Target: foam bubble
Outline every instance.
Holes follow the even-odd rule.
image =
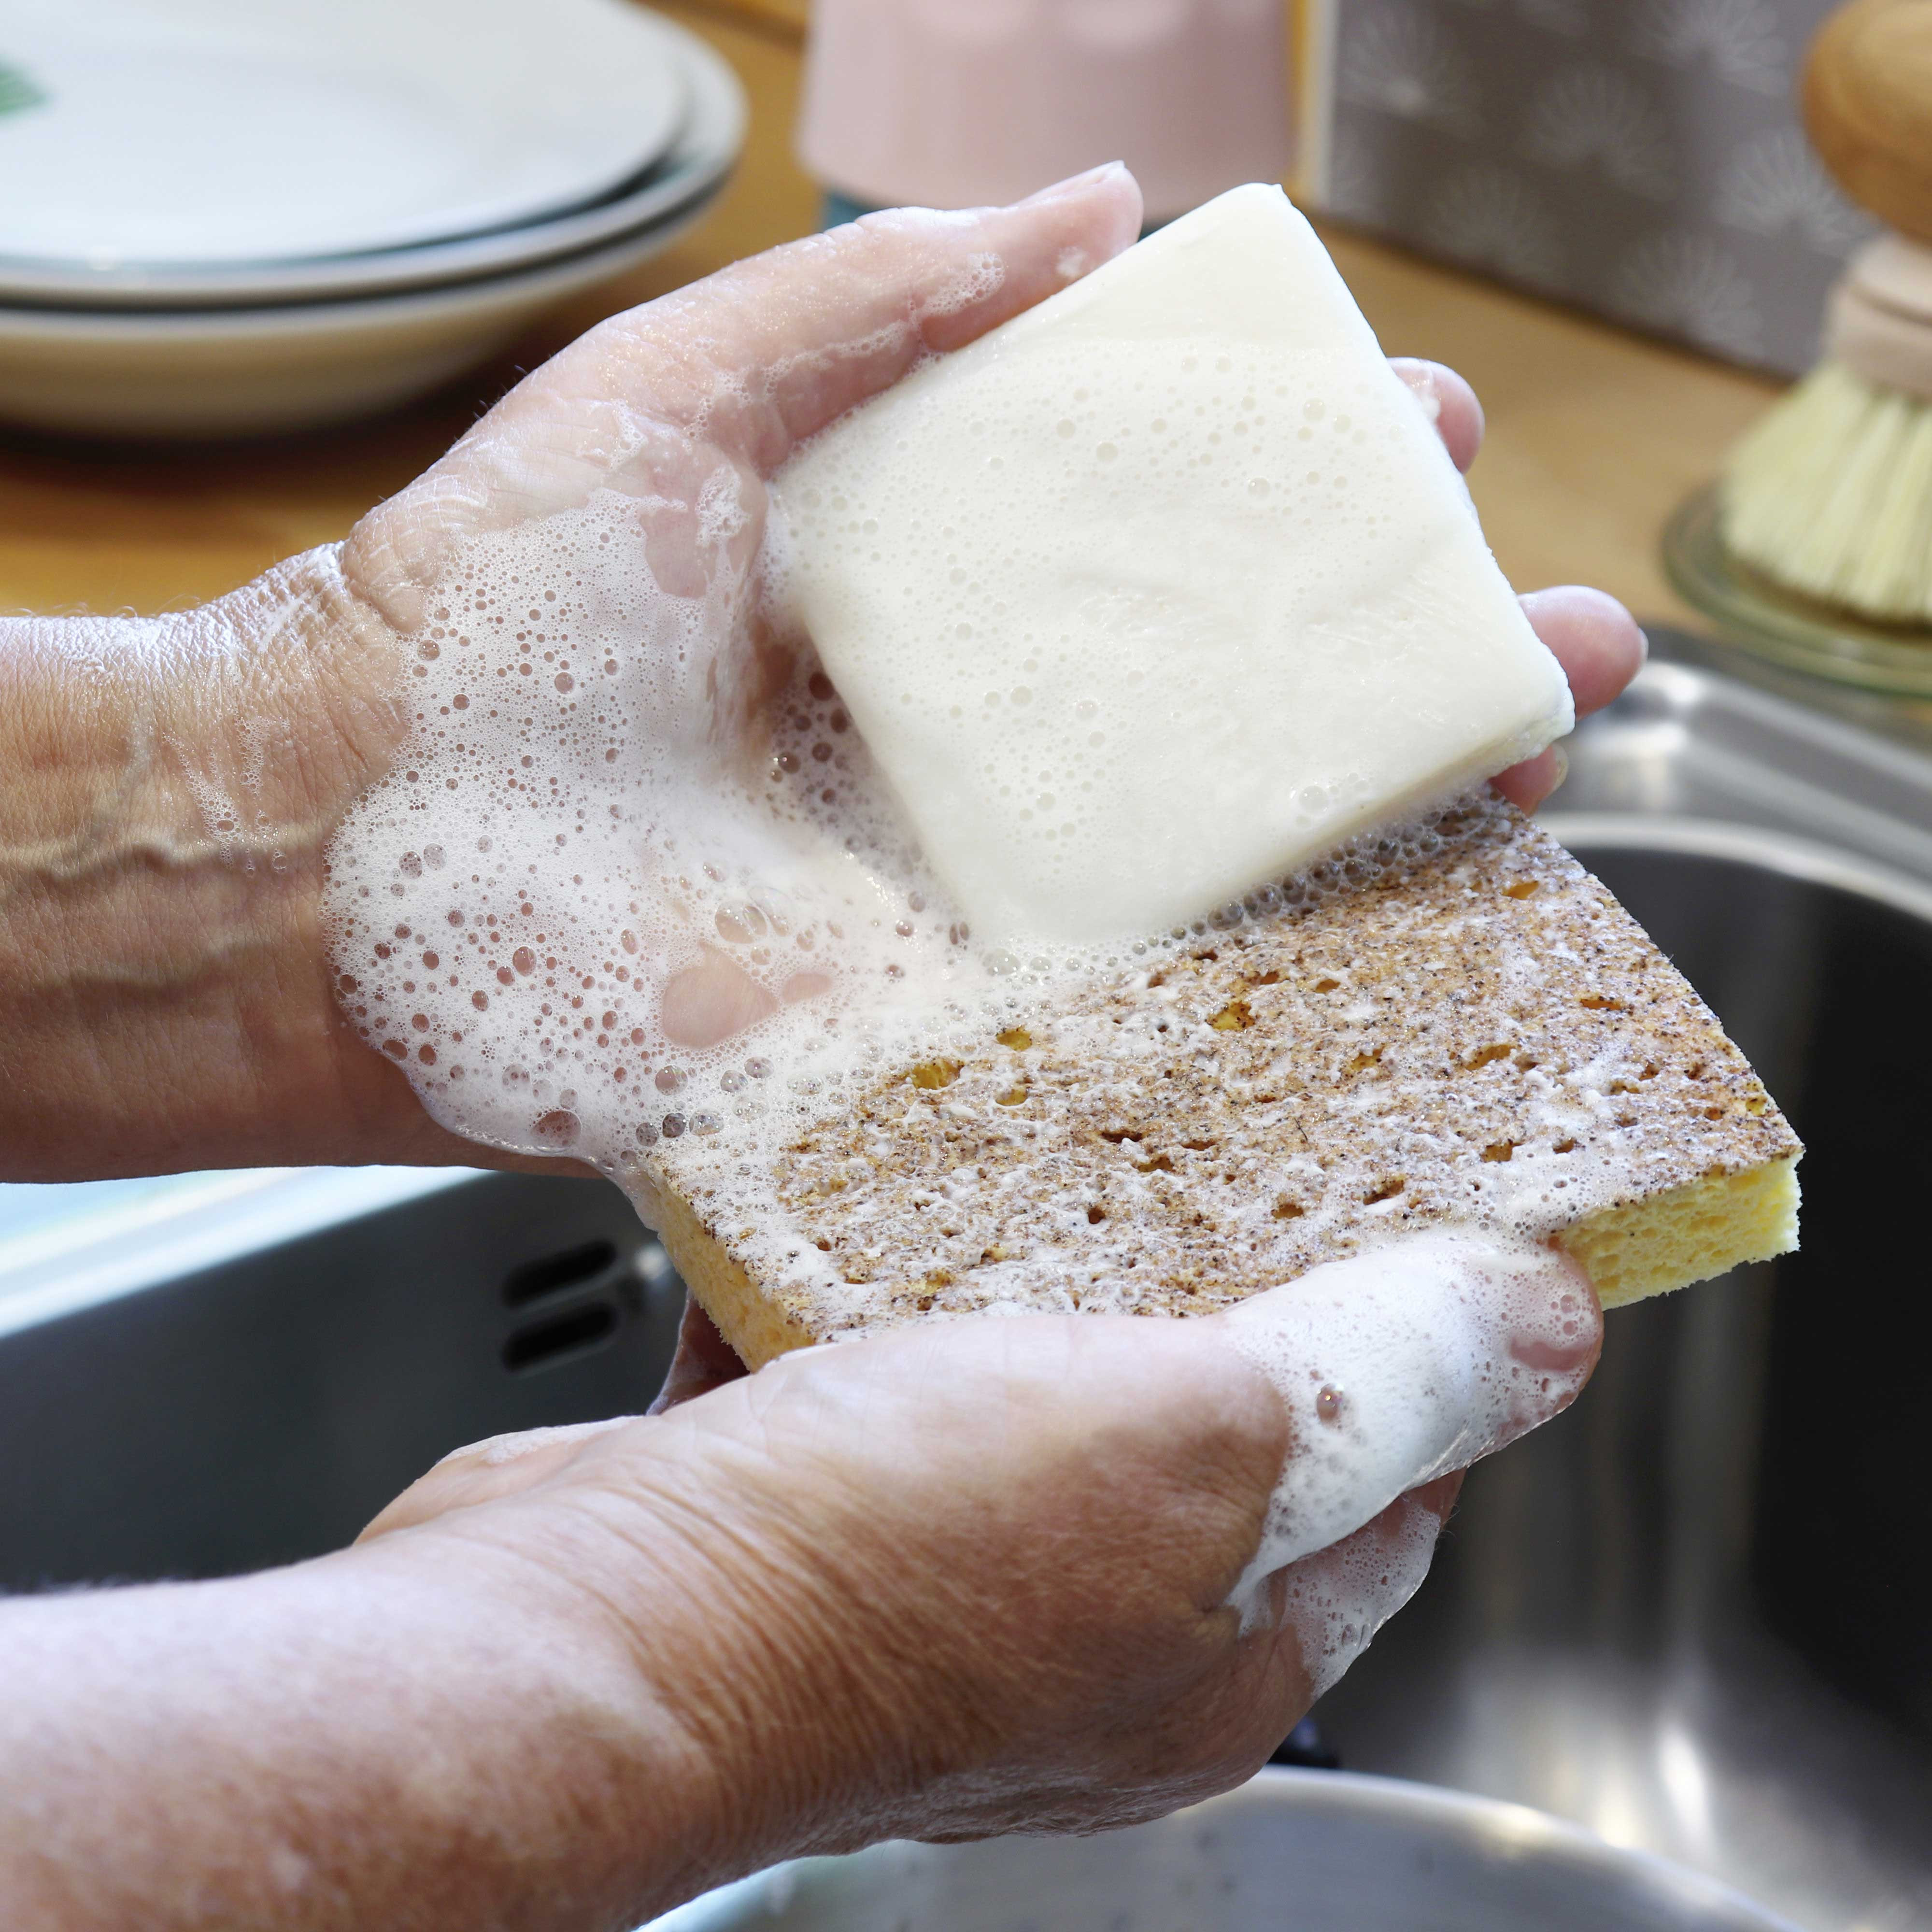
[[[1259,1546],[1232,1598],[1249,1624],[1262,1616],[1268,1576],[1346,1538],[1408,1491],[1479,1460],[1565,1406],[1582,1388],[1594,1358],[1598,1319],[1588,1290],[1571,1264],[1538,1246],[1436,1234],[1414,1234],[1252,1296],[1217,1316],[1236,1346],[1272,1382],[1290,1412],[1293,1446],[1272,1501]]]
[[[966,1054],[1022,993],[1134,970],[1203,934],[1372,879],[1433,837],[1426,821],[1357,842],[1307,872],[1184,925],[1084,949],[1058,942],[982,944],[933,872],[840,697],[784,615],[791,562],[785,529],[734,470],[716,471],[681,514],[707,564],[688,595],[664,588],[652,568],[650,530],[664,505],[604,490],[579,508],[470,542],[428,599],[403,681],[415,728],[392,772],[352,809],[332,844],[326,902],[339,997],[362,1036],[403,1067],[433,1116],[459,1134],[507,1150],[572,1155],[628,1183],[650,1210],[652,1150],[667,1139],[717,1135],[767,1151],[803,1122],[824,1118],[868,1071]],[[1022,777],[1047,829],[1078,820],[1066,775],[1042,757]],[[1024,665],[981,699],[1024,717],[1034,698]],[[1102,719],[1115,698],[1096,685],[1074,722]]]
[[[1337,1544],[1301,1560],[1284,1580],[1283,1620],[1295,1629],[1313,1701],[1332,1688],[1368,1647],[1379,1630],[1412,1596],[1427,1574],[1440,1527],[1434,1513],[1420,1503],[1402,1501]]]
[[[340,997],[364,1037],[403,1066],[434,1114],[458,1131],[501,1148],[571,1154],[621,1174],[658,1141],[786,1110],[782,1096],[847,1074],[893,1041],[916,1044],[988,977],[898,822],[836,693],[802,661],[755,740],[732,728],[764,632],[756,571],[714,570],[700,594],[674,595],[652,574],[632,500],[604,492],[582,508],[470,543],[434,598],[406,679],[416,729],[393,771],[352,811],[332,847],[326,904]],[[695,502],[698,543],[716,557],[739,539],[758,512],[734,477],[714,476]]]

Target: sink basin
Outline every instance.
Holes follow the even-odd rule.
[[[1600,1372],[1573,1412],[1477,1471],[1424,1589],[1317,1713],[1328,1742],[1350,1771],[1396,1774],[1533,1806],[1708,1873],[1816,1932],[1932,1929],[1932,1313],[1918,1190],[1932,1186],[1932,755],[1712,671],[1693,643],[1654,632],[1654,662],[1623,700],[1580,730],[1552,829],[1598,871],[1709,1000],[1808,1139],[1802,1253],[1612,1317]],[[464,1175],[286,1179],[178,1216],[134,1220],[86,1262],[10,1289],[0,1250],[0,1587],[236,1570],[334,1546],[446,1449],[496,1432],[640,1408],[668,1362],[682,1289],[615,1190],[585,1180]]]
[[[92,1198],[91,1214],[58,1220],[35,1200],[43,1223],[0,1243],[0,1592],[80,1582],[233,1574],[344,1545],[388,1500],[452,1448],[499,1432],[634,1412],[646,1405],[669,1365],[682,1287],[617,1190],[595,1180],[454,1171],[315,1169],[197,1177],[182,1187]]]
[[[1324,1742],[1348,1769],[1398,1774],[1531,1804],[1718,1876],[1817,1932],[1932,1928],[1932,1306],[1918,1210],[1931,1172],[1932,760],[1671,658],[1666,648],[1624,700],[1580,732],[1551,827],[1617,894],[1716,1010],[1807,1141],[1801,1253],[1611,1317],[1600,1372],[1570,1413],[1475,1472],[1423,1591],[1316,1712]]]

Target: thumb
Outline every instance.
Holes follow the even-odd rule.
[[[1271,1618],[1283,1641],[1294,1645],[1312,1704],[1340,1680],[1389,1618],[1407,1603],[1427,1574],[1438,1534],[1454,1506],[1462,1478],[1460,1472],[1442,1477],[1396,1499],[1354,1533],[1295,1562],[1267,1580]]]
[[[1273,1573],[1341,1541],[1408,1492],[1489,1454],[1566,1408],[1586,1383],[1600,1348],[1600,1313],[1588,1281],[1575,1264],[1550,1250],[1504,1248],[1466,1237],[1426,1234],[1318,1269],[1210,1318],[1274,1386],[1289,1414],[1292,1444],[1271,1499],[1261,1542],[1232,1599],[1247,1622],[1265,1620],[1264,1580]]]

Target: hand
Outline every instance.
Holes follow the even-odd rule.
[[[684,596],[748,566],[763,513],[763,480],[804,437],[933,350],[954,347],[1033,303],[1132,241],[1140,217],[1138,190],[1120,170],[1102,170],[1018,206],[966,218],[902,212],[770,252],[599,326],[529,377],[425,476],[364,519],[346,543],[293,560],[230,598],[177,618],[0,622],[0,770],[34,777],[0,789],[0,1067],[13,1103],[0,1124],[0,1176],[55,1180],[265,1162],[538,1163],[458,1138],[429,1118],[398,1067],[365,1046],[340,1009],[323,917],[327,847],[344,816],[392,767],[411,729],[409,674],[438,588],[469,546],[493,534],[534,527],[605,490],[638,500],[638,546],[662,585]],[[682,988],[688,1037],[728,1030],[754,1017],[730,976]],[[720,554],[699,542],[698,506],[707,486],[736,494],[744,520]],[[736,680],[742,728],[766,692],[755,650]],[[730,671],[734,638],[712,640]]]
[[[652,1419],[497,1439],[448,1457],[370,1526],[365,1543],[433,1563],[452,1538],[520,1551],[621,1616],[656,1694],[674,1700],[683,1728],[717,1742],[714,1773],[764,1834],[738,1848],[738,1868],[791,1852],[844,1848],[876,1837],[1096,1828],[1156,1815],[1245,1778],[1420,1581],[1460,1468],[1568,1406],[1595,1362],[1600,1317],[1581,1274],[1552,1254],[1514,1259],[1424,1239],[1318,1270],[1220,1316],[1187,1321],[1046,1316],[944,1322],[793,1355]],[[1229,1603],[1246,1574],[1291,1556],[1254,1593],[1250,1628]]]
[[[1140,199],[1130,176],[1112,168],[969,220],[900,212],[778,249],[601,326],[528,378],[423,478],[363,519],[346,544],[295,560],[205,610],[158,620],[68,620],[0,627],[0,765],[36,776],[0,795],[0,1067],[14,1099],[0,1171],[14,1178],[61,1179],[224,1164],[361,1161],[533,1164],[524,1156],[484,1150],[434,1123],[396,1065],[368,1050],[339,1010],[322,919],[326,848],[342,818],[392,765],[410,730],[406,674],[438,593],[468,547],[616,491],[638,503],[638,543],[660,584],[694,596],[748,570],[764,517],[764,482],[799,440],[896,378],[921,353],[958,346],[1119,250],[1137,232]],[[1525,599],[1532,620],[1566,666],[1582,712],[1613,696],[1641,661],[1641,637],[1621,608],[1591,592],[1556,591]],[[663,988],[664,1018],[688,1042],[720,1039],[766,1012],[770,997],[714,952],[708,968]],[[704,722],[747,740],[784,667],[749,632],[711,639],[724,701]],[[1430,364],[1401,364],[1462,464],[1474,458],[1482,421],[1466,384]],[[1561,754],[1550,752],[1498,781],[1518,802],[1532,804],[1556,782]],[[722,545],[699,541],[699,506],[708,488],[732,500],[737,529]]]
[[[8,1694],[0,1700],[0,1922],[74,1932],[248,1925],[331,1932],[370,1925],[608,1932],[776,1859],[884,1838],[1091,1828],[1150,1817],[1245,1778],[1420,1579],[1459,1467],[1564,1406],[1594,1360],[1598,1318],[1587,1287],[1554,1255],[1485,1258],[1420,1240],[1319,1270],[1208,1319],[1028,1317],[958,1320],[796,1354],[662,1417],[512,1437],[458,1453],[402,1496],[350,1550],[256,1576],[0,1602]]]
[[[781,252],[595,332],[534,378],[423,479],[358,526],[344,558],[348,578],[424,655],[424,730],[468,743],[468,764],[427,750],[426,794],[402,784],[358,814],[354,843],[392,853],[422,842],[469,850],[472,788],[488,784],[495,877],[525,881],[519,902],[494,910],[547,943],[524,952],[526,982],[514,978],[500,936],[488,974],[423,988],[411,947],[390,947],[391,933],[440,928],[452,901],[447,878],[383,868],[346,876],[338,910],[358,942],[340,962],[371,1000],[358,1017],[409,1071],[428,1109],[454,1130],[527,1153],[584,1145],[607,1163],[636,1162],[639,1072],[675,1081],[678,1063],[826,990],[854,966],[824,931],[903,916],[892,898],[842,906],[818,876],[796,880],[793,833],[762,804],[778,717],[801,707],[790,656],[764,614],[758,575],[769,508],[765,480],[802,436],[896,376],[920,349],[977,332],[985,303],[1012,290],[1016,261],[982,232],[965,254],[934,218],[901,212],[817,246]],[[1532,606],[1592,686],[1608,688],[1628,675],[1638,634],[1616,607],[1580,592]],[[1082,268],[1133,231],[1132,184],[1114,170],[1048,196],[1084,196],[1114,219],[1073,252]],[[1418,367],[1407,372],[1461,453],[1473,452],[1481,424],[1466,385]],[[603,1060],[586,1065],[557,1030],[551,1002],[597,984]],[[880,248],[893,266],[938,249],[912,299],[881,300]],[[508,686],[535,694],[500,741],[478,712]],[[523,1084],[474,1079],[479,1034],[485,1056],[524,1066]],[[538,796],[501,785],[539,742]],[[1554,782],[1548,759],[1510,778],[1519,798]],[[1068,272],[1058,259],[1028,270],[1023,301]],[[520,628],[484,631],[512,598]],[[700,862],[730,898],[706,904]],[[737,916],[747,892],[763,908],[754,929]],[[647,1167],[631,1184],[654,1220]],[[580,704],[600,716],[594,734],[574,720]],[[362,916],[373,889],[382,914]]]
[[[1625,608],[1604,592],[1582,586],[1570,586],[1531,592],[1520,599],[1533,628],[1561,663],[1570,683],[1576,716],[1580,720],[1611,703],[1630,682],[1645,662],[1647,640]],[[1480,452],[1486,427],[1480,402],[1467,382],[1456,373],[1433,362],[1397,357],[1391,363],[1432,416],[1458,470],[1467,472]],[[1525,811],[1534,811],[1562,783],[1568,764],[1560,746],[1553,746],[1496,778],[1496,788]]]

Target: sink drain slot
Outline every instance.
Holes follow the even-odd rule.
[[[608,1272],[619,1260],[618,1248],[609,1240],[598,1239],[520,1265],[505,1279],[501,1296],[505,1306],[514,1310],[572,1289],[586,1287]]]
[[[610,1302],[600,1300],[568,1310],[518,1330],[505,1341],[502,1352],[503,1366],[513,1374],[529,1372],[591,1353],[608,1345],[615,1336],[620,1321],[618,1310]]]

